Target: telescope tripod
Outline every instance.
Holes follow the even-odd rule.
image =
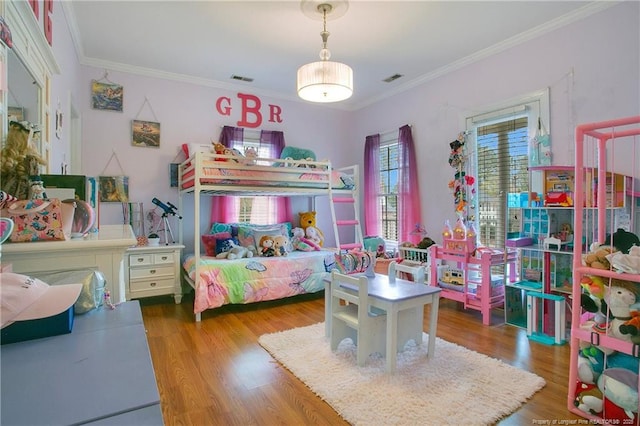
[[[169,244],[168,233],[171,237],[171,244],[175,244],[175,239],[168,220],[168,216],[165,212],[162,216],[164,225],[164,235],[165,245],[169,245],[170,243]]]

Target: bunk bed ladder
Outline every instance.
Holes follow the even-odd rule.
[[[336,243],[336,245],[341,252],[353,249],[363,249],[363,238],[360,220],[360,212],[359,203],[355,194],[345,195],[341,194],[337,196],[332,193],[330,202],[332,218]],[[352,229],[354,240],[353,242],[342,242],[340,239],[340,229]],[[353,208],[348,208],[349,204]],[[338,214],[341,216],[339,219]]]

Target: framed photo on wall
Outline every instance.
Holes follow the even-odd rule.
[[[99,176],[99,202],[129,202],[128,191],[128,176]]]
[[[100,110],[109,110],[122,112],[123,106],[123,86],[115,83],[106,83],[95,80],[92,80],[91,96],[92,104],[92,108]]]
[[[160,147],[160,123],[156,122],[137,120],[132,120],[132,142],[133,146],[144,147]]]

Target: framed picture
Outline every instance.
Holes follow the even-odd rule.
[[[92,80],[92,87],[91,91],[92,107],[99,110],[109,110],[122,112],[123,106],[123,86],[113,83],[108,83],[100,82],[96,80]]]
[[[140,120],[132,120],[132,142],[133,146],[144,147],[159,147],[160,143],[160,123]]]
[[[128,191],[128,176],[99,176],[99,202],[129,202]]]
[[[24,108],[22,107],[10,106],[7,108],[7,112],[9,121],[22,121],[25,119],[24,114]]]

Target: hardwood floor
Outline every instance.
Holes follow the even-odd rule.
[[[331,407],[315,395],[299,380],[275,361],[257,342],[259,335],[313,324],[324,320],[324,300],[321,294],[299,296],[293,299],[248,305],[228,306],[204,312],[200,323],[194,322],[193,299],[188,294],[180,305],[174,305],[172,297],[165,296],[140,300],[158,385],[165,425],[347,425]],[[456,302],[441,300],[437,335],[446,340],[501,360],[511,365],[536,373],[547,381],[546,386],[516,412],[501,421],[500,425],[530,425],[542,420],[572,421],[567,424],[577,424],[579,418],[566,409],[570,349],[568,344],[561,346],[549,346],[530,341],[526,336],[526,331],[503,323],[502,310],[495,310],[492,326],[483,326],[479,312],[463,310]],[[429,310],[426,306],[425,321]]]

